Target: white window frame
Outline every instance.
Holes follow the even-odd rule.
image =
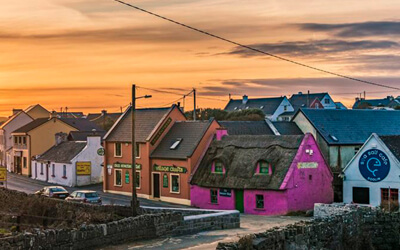
[[[180,194],[181,188],[180,178],[180,174],[172,174],[171,172],[170,177],[170,193],[179,194]],[[179,190],[178,192],[174,191],[172,191],[172,186],[173,180],[172,176],[178,176],[178,180]]]
[[[123,174],[122,169],[114,169],[114,186],[118,187],[122,187],[123,179]],[[121,184],[119,185],[117,185],[116,180],[116,172],[119,171],[121,172]]]
[[[141,157],[141,150],[140,143],[136,143],[136,148],[138,151],[138,156],[134,156],[137,158],[135,159],[140,159]],[[136,150],[135,153],[136,155]]]
[[[63,165],[63,174],[62,178],[65,178],[66,180],[67,176],[67,169],[66,165]]]
[[[121,158],[123,154],[122,153],[122,143],[120,142],[115,142],[114,145],[114,157],[116,157]],[[120,144],[121,145],[120,150],[121,148],[120,153],[122,154],[118,155],[116,154],[117,152],[116,147],[117,149],[117,144]]]
[[[50,176],[55,177],[55,163],[53,163],[52,166],[52,175]]]
[[[135,177],[137,178],[138,175],[139,177],[139,183],[138,187],[135,188],[140,190],[141,188],[141,171],[140,170],[136,170],[136,174]],[[135,181],[135,186],[136,184],[136,179]]]

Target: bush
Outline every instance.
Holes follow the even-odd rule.
[[[389,204],[389,201],[382,201],[380,206],[382,210],[390,212],[395,212],[399,211],[399,202],[397,201],[391,201]]]

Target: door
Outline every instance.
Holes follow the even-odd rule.
[[[370,204],[370,199],[369,188],[355,187],[353,187],[353,201],[354,203],[363,204]]]
[[[153,173],[153,198],[160,198],[160,174],[158,173]]]
[[[235,190],[235,206],[236,210],[241,211],[239,212],[244,213],[244,197],[243,190]]]

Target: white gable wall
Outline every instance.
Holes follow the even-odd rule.
[[[284,98],[272,116],[268,117],[271,121],[277,121],[278,116],[285,112],[293,112],[294,110],[293,106],[291,104],[287,98],[285,96]],[[286,105],[286,109],[285,111],[285,107]]]
[[[321,99],[323,100],[320,100],[325,109],[336,109],[336,105],[332,98],[331,98],[329,94],[327,94]],[[329,100],[329,103],[326,103],[326,100]]]
[[[344,203],[351,203],[353,200],[353,187],[362,187],[369,188],[370,200],[370,205],[377,206],[381,205],[381,188],[400,189],[400,165],[396,157],[391,153],[380,139],[375,135],[369,139],[355,156],[350,162],[344,171],[345,177],[343,184],[343,199]],[[380,182],[371,182],[366,180],[361,174],[359,170],[359,161],[362,154],[366,151],[372,149],[377,149],[382,151],[389,157],[390,165],[390,170],[388,176]]]

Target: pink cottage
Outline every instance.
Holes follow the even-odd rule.
[[[301,211],[313,209],[314,203],[333,203],[332,174],[321,153],[312,134],[300,135],[240,135],[230,136],[226,134],[226,130],[218,130],[216,139],[212,142],[195,172],[191,180],[191,205],[199,208],[229,210],[235,209],[247,214],[266,215],[282,215],[292,211]]]

